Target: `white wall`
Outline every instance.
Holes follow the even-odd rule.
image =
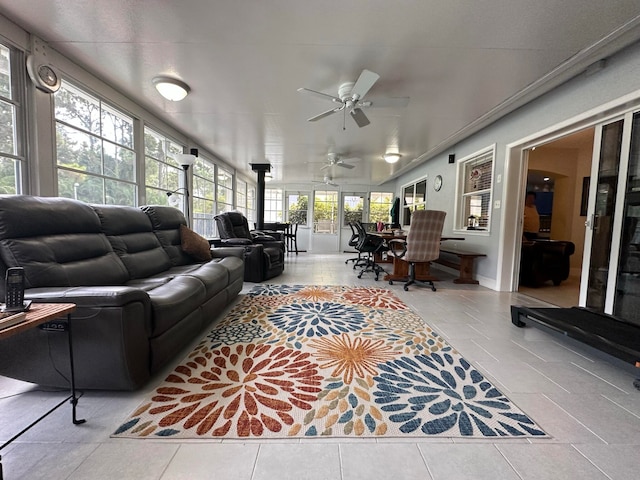
[[[590,76],[581,75],[567,82],[554,90],[522,107],[486,128],[460,142],[448,152],[441,154],[399,178],[396,191],[400,194],[401,186],[425,175],[429,176],[428,208],[447,211],[445,233],[450,233],[453,223],[456,177],[456,167],[447,163],[448,153],[455,153],[457,160],[493,144],[497,145],[495,162],[493,200],[501,200],[502,209],[492,211],[491,230],[489,236],[466,235],[465,248],[486,253],[488,258],[476,262],[476,275],[482,284],[491,288],[500,288],[498,275],[501,229],[507,231],[501,235],[509,240],[510,234],[521,228],[510,213],[520,208],[520,185],[514,185],[521,180],[513,177],[513,171],[506,171],[505,158],[508,144],[524,143],[537,136],[541,137],[558,127],[589,121],[593,124],[611,108],[631,107],[637,105],[640,109],[640,44],[635,44],[607,60],[606,68]],[[444,186],[440,192],[434,192],[431,187],[433,177],[439,174],[443,176]],[[498,183],[498,176],[504,181]]]

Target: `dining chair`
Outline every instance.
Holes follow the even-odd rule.
[[[294,251],[298,256],[299,249],[298,251],[297,237],[298,227],[298,223],[288,223],[284,235],[287,242],[287,246],[288,252]]]
[[[415,268],[417,263],[428,263],[439,258],[442,233],[446,212],[434,210],[418,210],[412,212],[411,225],[406,240],[390,240],[390,249],[389,254],[409,263],[408,274],[408,279],[403,288],[406,292],[409,286],[413,284],[420,286],[429,286],[433,291],[437,291],[432,280],[423,281],[416,279]]]

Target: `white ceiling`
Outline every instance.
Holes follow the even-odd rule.
[[[333,166],[327,170],[336,183],[379,184],[448,149],[464,136],[587,68],[589,64],[640,38],[640,2],[636,0],[488,0],[484,1],[458,0],[184,0],[180,1],[126,0],[0,0],[0,12],[193,138],[196,142],[238,170],[250,172],[249,163],[272,163],[275,181],[297,183],[321,180],[326,170],[320,170],[329,150],[360,159],[353,170]],[[339,84],[355,80],[365,67],[381,76],[365,98],[410,97],[408,107],[366,109],[371,124],[361,129],[347,115],[344,131],[342,113],[312,123],[306,120],[332,107],[329,101],[296,92],[301,86],[336,96]],[[191,94],[178,104],[163,100],[151,84],[156,75],[172,75],[191,86]],[[380,159],[385,150],[397,148],[404,157],[392,167]]]

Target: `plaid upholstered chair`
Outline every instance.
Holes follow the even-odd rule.
[[[397,257],[409,263],[408,275],[408,279],[404,286],[404,290],[407,291],[409,286],[413,284],[424,286],[430,286],[433,291],[437,291],[432,281],[421,281],[416,279],[415,270],[416,263],[424,263],[433,261],[439,257],[442,232],[446,212],[433,210],[419,210],[412,213],[411,220],[411,226],[408,234],[406,240],[391,240],[389,254]],[[397,248],[399,243],[401,248]]]

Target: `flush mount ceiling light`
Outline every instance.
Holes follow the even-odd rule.
[[[398,162],[402,155],[398,153],[387,153],[383,155],[384,160],[388,163],[391,164]]]
[[[186,83],[176,79],[168,77],[159,76],[154,78],[153,82],[156,88],[161,95],[168,100],[173,101],[179,101],[183,99],[188,95],[190,88]]]

